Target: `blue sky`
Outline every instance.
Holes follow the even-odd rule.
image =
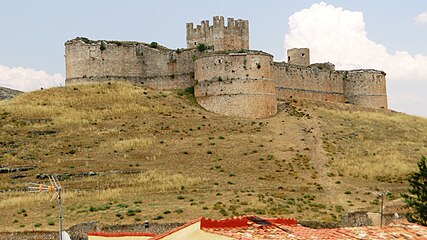
[[[247,19],[250,21],[250,48],[261,49],[274,55],[277,61],[285,58],[285,34],[290,35],[286,43],[291,47],[303,42],[307,45],[316,42],[317,37],[309,35],[298,35],[296,31],[290,33],[289,18],[304,9],[311,10],[300,14],[300,18],[294,23],[293,28],[300,28],[304,26],[310,31],[309,24],[315,11],[323,11],[328,8],[320,6],[317,10],[311,6],[321,1],[293,0],[236,1],[225,0],[207,1],[148,1],[126,0],[105,1],[75,0],[71,1],[51,0],[0,0],[0,84],[9,87],[19,86],[21,89],[30,84],[12,76],[38,76],[41,84],[49,84],[39,78],[53,79],[56,83],[65,77],[64,54],[64,41],[80,36],[84,36],[93,39],[130,40],[149,42],[155,41],[170,48],[185,47],[185,22],[199,23],[205,19],[211,20],[214,15]],[[335,20],[325,15],[326,23],[336,24],[347,18],[354,28],[337,29],[344,32],[342,36],[352,35],[348,31],[359,31],[360,37],[366,32],[367,41],[355,42],[349,51],[356,51],[366,45],[366,52],[372,44],[385,50],[379,53],[387,64],[379,65],[375,61],[359,60],[360,66],[370,68],[405,69],[405,63],[418,66],[402,72],[393,71],[387,75],[390,108],[427,117],[427,102],[424,98],[424,90],[427,90],[427,74],[422,70],[427,50],[427,21],[421,14],[427,12],[427,1],[380,0],[336,1],[324,1],[336,15]],[[312,60],[321,60],[332,55],[326,51],[312,51]],[[363,30],[358,29],[360,21],[353,12],[363,13]],[[332,59],[341,63],[341,57],[353,55],[342,51]],[[401,57],[406,61],[396,65],[392,65],[400,61]],[[403,50],[407,55],[395,53]],[[413,77],[409,72],[418,72]],[[313,46],[314,50],[323,46]]]

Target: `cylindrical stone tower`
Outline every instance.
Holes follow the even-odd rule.
[[[373,70],[352,70],[347,72],[347,74],[344,80],[344,90],[345,102],[348,103],[360,106],[372,108],[381,108],[388,109],[387,103],[386,84],[385,74],[386,75],[383,71]]]
[[[210,111],[224,115],[253,118],[263,118],[271,116],[277,113],[277,102],[275,92],[275,84],[272,79],[272,56],[262,52],[250,51],[243,53],[216,53],[200,57],[195,62],[195,96],[198,103],[204,108]]]
[[[295,48],[287,50],[288,59],[288,63],[290,64],[304,66],[309,66],[310,64],[310,52],[308,48]]]

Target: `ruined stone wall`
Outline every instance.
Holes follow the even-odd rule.
[[[344,81],[344,86],[345,102],[348,103],[360,106],[374,108],[383,108],[387,109],[387,102],[385,73],[381,71],[375,70],[352,70],[347,72]]]
[[[187,23],[187,48],[193,48],[200,44],[204,44],[208,46],[213,46],[215,51],[249,49],[249,23],[247,20],[228,18],[227,21],[227,26],[224,25],[224,18],[221,16],[217,16],[213,18],[213,25],[209,27],[209,21],[207,20],[202,21],[201,25],[197,25],[194,29],[193,23]]]
[[[323,101],[327,101],[340,103],[344,103],[344,73],[339,71],[334,71],[329,68],[323,69],[318,68],[316,64],[315,67],[307,67],[275,62],[273,66],[273,78],[276,85],[276,94],[278,99],[283,100],[291,98],[302,98]]]
[[[65,42],[66,74],[66,84],[74,83],[96,81],[118,80],[131,81],[149,86],[158,89],[163,89],[184,88],[193,86],[193,55],[199,54],[194,50],[174,51],[160,46],[153,48],[144,43],[132,42],[102,41],[92,41],[80,38]]]
[[[272,56],[265,53],[252,51],[245,53],[214,53],[202,56],[195,61],[195,96],[198,103],[207,110],[224,115],[254,118],[262,118],[274,115],[277,111],[277,101],[275,93],[275,84],[272,79]]]

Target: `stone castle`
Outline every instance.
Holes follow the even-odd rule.
[[[288,49],[288,62],[274,62],[272,55],[261,51],[249,50],[249,22],[245,20],[228,18],[226,26],[223,17],[213,17],[213,26],[206,20],[194,27],[193,23],[187,23],[187,48],[174,50],[161,46],[154,42],[150,44],[139,42],[90,40],[86,38],[76,38],[65,43],[66,75],[66,84],[85,82],[118,80],[129,81],[157,89],[174,89],[194,87],[194,93],[197,101],[203,108],[216,113],[232,116],[255,118],[264,118],[276,114],[278,101],[298,98],[343,103],[372,108],[387,108],[387,102],[385,73],[377,70],[361,70],[337,71],[332,63],[322,63],[310,64],[310,53],[308,48]]]

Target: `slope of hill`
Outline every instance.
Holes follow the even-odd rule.
[[[111,224],[126,224],[146,220],[164,222],[183,222],[201,216],[217,218],[234,215],[248,214],[295,217],[301,220],[338,221],[342,212],[360,210],[378,211],[378,199],[374,192],[390,190],[387,200],[395,199],[407,189],[406,176],[416,168],[416,163],[421,155],[427,155],[427,120],[399,113],[361,109],[346,105],[298,101],[280,103],[281,111],[273,118],[255,120],[221,116],[201,109],[195,102],[189,91],[155,91],[130,84],[113,82],[69,86],[22,94],[7,102],[0,102],[0,173],[0,210],[2,214],[0,221],[3,230],[56,229],[57,207],[49,202],[49,194],[33,194],[23,191],[29,182],[47,182],[46,174],[59,174],[64,187],[64,227],[87,221],[99,221]]]
[[[11,89],[3,87],[0,87],[0,100],[8,99],[12,98],[21,93],[23,92],[20,91]]]

